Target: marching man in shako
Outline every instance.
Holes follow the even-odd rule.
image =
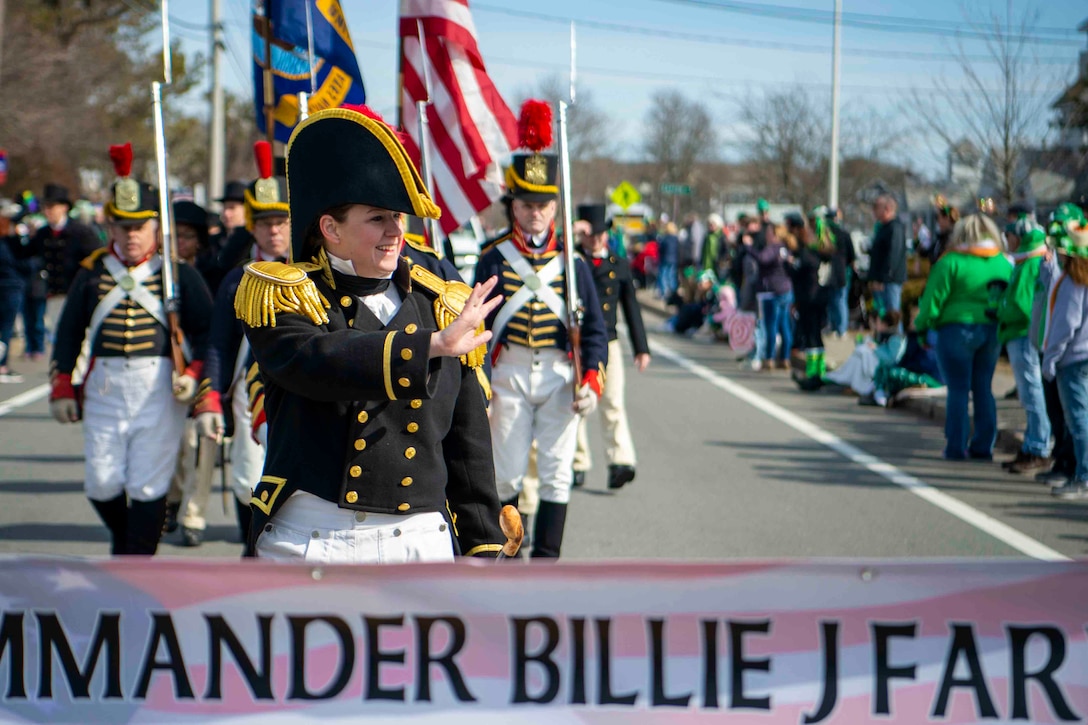
[[[607,358],[607,336],[590,269],[580,257],[575,259],[576,287],[583,308],[580,353],[584,375],[575,382],[568,319],[564,249],[556,234],[558,156],[541,152],[552,143],[552,111],[545,102],[528,100],[523,107],[519,121],[520,144],[531,152],[515,154],[506,174],[509,231],[485,247],[476,270],[477,279],[501,278],[494,292],[503,302],[487,322],[491,331],[492,389],[490,424],[495,446],[495,468],[499,495],[505,504],[516,505],[528,467],[531,447],[536,441],[540,499],[532,537],[532,557],[559,558],[570,494],[579,416],[593,412],[601,395]]]
[[[391,563],[452,560],[455,555],[497,557],[503,544],[486,407],[485,346],[490,336],[482,323],[495,304],[484,302],[496,281],[470,288],[462,282],[448,282],[401,257],[406,214],[436,218],[440,215],[396,133],[365,106],[322,110],[298,124],[287,146],[289,202],[295,264],[267,261],[249,263],[236,294],[235,307],[259,367],[267,426],[267,450],[263,473],[253,493],[248,553],[263,558],[328,563]]]
[[[85,492],[112,536],[111,554],[153,555],[156,551],[165,515],[167,491],[174,468],[188,406],[196,392],[212,306],[210,294],[198,271],[185,264],[177,264],[175,285],[181,300],[179,319],[188,367],[179,374],[172,366],[169,325],[162,298],[163,285],[158,190],[131,177],[132,149],[127,145],[110,147],[110,155],[119,176],[106,209],[109,220],[110,245],[88,257],[74,280],[59,323],[51,370],[51,412],[60,423],[84,422],[86,470]],[[84,340],[88,340],[91,356],[82,387],[82,410],[72,377]]]

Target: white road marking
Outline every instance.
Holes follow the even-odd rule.
[[[12,411],[35,402],[45,397],[49,394],[51,387],[47,384],[43,384],[22,393],[0,403],[0,416],[6,415]]]
[[[989,535],[1027,556],[1046,561],[1069,561],[1068,557],[1025,534],[904,472],[741,385],[693,361],[667,345],[654,341],[650,344],[654,355],[660,355],[718,388],[785,424],[802,434],[838,453],[854,463],[876,474]]]

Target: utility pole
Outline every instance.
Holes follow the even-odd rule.
[[[840,124],[839,104],[841,65],[841,28],[842,0],[835,0],[833,40],[832,114],[831,143],[829,166],[829,206],[838,210],[839,202],[839,146]]]
[[[5,25],[5,0],[0,0],[0,61],[2,61],[3,38]]]
[[[221,78],[222,52],[224,47],[223,28],[221,17],[221,0],[211,0],[210,6],[211,10],[210,22],[212,30],[211,67],[212,84],[211,99],[209,173],[208,182],[208,205],[210,209],[214,205],[219,211],[220,204],[211,201],[223,192],[225,167],[225,129],[224,96]]]

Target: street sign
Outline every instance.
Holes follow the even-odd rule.
[[[622,209],[625,210],[635,204],[639,203],[641,199],[641,195],[635,187],[627,181],[623,181],[616,187],[611,196],[611,200]]]
[[[663,183],[660,187],[661,194],[672,195],[691,195],[691,189],[690,185],[686,185],[671,183]]]

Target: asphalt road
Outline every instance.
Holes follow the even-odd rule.
[[[1003,473],[995,464],[951,463],[941,460],[941,428],[907,412],[859,407],[853,397],[800,393],[784,372],[742,372],[724,345],[654,332],[655,358],[646,374],[628,373],[629,415],[639,456],[637,480],[618,492],[608,492],[598,421],[590,426],[596,465],[584,487],[574,493],[563,551],[567,559],[633,558],[704,559],[787,557],[1083,557],[1088,555],[1088,504],[1056,501],[1045,486]],[[46,383],[44,365],[22,365],[27,381],[0,387],[0,552],[103,556],[109,550],[106,533],[82,493],[82,433],[79,426],[61,426],[50,419],[44,397],[17,407],[5,403]],[[179,534],[167,535],[159,551],[164,556],[236,557],[241,553],[232,513],[224,513],[218,489],[212,495],[206,544],[196,549],[179,547]]]

